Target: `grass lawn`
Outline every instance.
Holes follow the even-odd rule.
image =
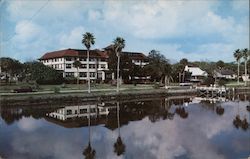
[[[53,91],[56,89],[54,88],[59,88],[60,91],[75,90],[86,90],[88,89],[87,84],[78,84],[80,85],[74,84],[67,84],[63,85],[39,85],[37,89],[38,92]],[[23,86],[30,86],[34,89],[34,85],[30,85],[26,83],[17,83],[19,84],[14,84],[10,85],[0,86],[0,93],[6,93],[10,92],[14,89],[15,89],[19,88]],[[120,87],[121,90],[127,89],[125,90],[142,89],[149,89],[153,88],[153,85],[147,84],[138,84],[135,86],[132,84],[122,84]],[[109,84],[92,84],[91,87],[92,90],[103,89],[116,89],[116,86],[113,86]]]
[[[234,81],[226,83],[226,87],[240,87],[245,86],[245,82],[241,82],[243,81],[239,82],[239,83],[238,85],[237,81]],[[249,81],[247,85],[249,86],[250,85]]]

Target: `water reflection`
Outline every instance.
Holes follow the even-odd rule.
[[[124,102],[123,101],[117,102],[97,103],[59,107],[51,107],[34,109],[29,107],[1,107],[0,153],[9,158],[105,158],[138,158],[138,154],[143,158],[215,158],[246,158],[249,154],[250,147],[249,142],[249,113],[246,106],[249,105],[249,97],[239,96],[233,101],[227,98],[209,99],[205,97],[187,97],[179,99],[169,98]],[[34,129],[30,125],[27,132],[23,130],[29,126],[20,126],[27,123],[32,124]],[[234,125],[234,121],[238,115],[238,130]]]
[[[117,155],[118,156],[122,155],[125,151],[126,146],[125,145],[122,140],[121,136],[120,127],[120,104],[121,103],[117,102],[117,115],[118,131],[118,137],[115,143],[114,144],[114,151]]]
[[[95,157],[96,152],[95,151],[92,147],[91,144],[91,126],[90,128],[91,122],[91,114],[93,111],[93,110],[97,111],[89,106],[91,105],[88,105],[88,110],[84,109],[79,109],[79,105],[78,107],[78,111],[76,111],[77,116],[81,110],[87,111],[88,113],[88,127],[89,133],[88,131],[89,135],[88,137],[89,141],[88,142],[88,146],[84,149],[83,154],[85,157],[85,159],[94,159]],[[72,111],[69,113],[72,114]],[[68,111],[70,110],[69,108]]]

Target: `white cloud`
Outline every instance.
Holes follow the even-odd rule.
[[[234,11],[227,16],[220,15],[223,11],[215,11],[221,3],[220,1],[164,1],[160,0],[150,1],[94,1],[94,2],[77,0],[73,1],[49,1],[47,5],[34,16],[31,21],[25,27],[21,27],[21,23],[27,22],[28,19],[38,11],[40,7],[47,3],[44,1],[29,1],[11,1],[5,2],[7,6],[5,14],[10,22],[14,24],[16,36],[11,41],[12,44],[2,44],[4,55],[11,55],[19,59],[25,57],[39,58],[44,52],[57,50],[61,48],[82,48],[81,43],[81,34],[85,31],[89,31],[96,35],[96,47],[102,48],[111,43],[116,36],[123,36],[126,40],[126,46],[125,50],[132,51],[148,52],[152,49],[160,50],[169,58],[174,58],[179,59],[186,57],[191,60],[197,60],[204,59],[233,61],[232,53],[235,49],[240,48],[248,47],[249,41],[249,22],[248,15],[237,17],[238,10],[249,11],[247,2],[242,0],[238,1],[233,1],[231,5]],[[182,39],[189,39],[196,38],[200,39],[199,45],[192,41],[194,53],[184,49],[186,44],[185,42],[170,42],[175,38]],[[222,53],[221,57],[215,56],[218,52]],[[17,53],[24,54],[25,56],[16,55]],[[161,39],[168,40],[161,43]],[[205,41],[209,38],[209,42]]]
[[[41,125],[41,122],[37,122],[35,119],[29,118],[25,118],[21,119],[18,123],[18,127],[23,131],[27,132],[34,131],[40,127],[41,127],[42,123]]]
[[[69,48],[81,48],[81,42],[83,33],[84,35],[85,29],[83,27],[79,26],[79,27],[74,28],[68,33],[61,35],[60,40],[60,44],[62,47]]]
[[[31,22],[27,21],[21,21],[17,23],[15,30],[16,34],[14,38],[14,40],[22,43],[27,43],[36,38],[37,39],[41,38],[40,37],[43,33],[43,32],[40,26],[37,25]]]

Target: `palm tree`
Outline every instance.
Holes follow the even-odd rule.
[[[89,52],[92,44],[93,46],[95,43],[95,39],[93,34],[88,32],[84,33],[86,34],[83,34],[82,44],[84,44],[87,49],[87,71],[88,87],[88,93],[90,93],[90,80],[89,65]]]
[[[237,82],[239,85],[239,70],[240,72],[239,68],[240,64],[240,60],[242,57],[242,55],[239,49],[237,49],[236,51],[235,49],[234,56],[238,64],[238,69]]]
[[[78,60],[76,60],[75,62],[74,60],[73,67],[77,68],[77,86],[79,86],[79,69],[81,66],[81,62]]]
[[[244,49],[240,52],[242,52],[242,56],[244,60],[245,64],[245,78],[247,78],[247,62],[248,58],[249,54],[248,56],[249,52],[247,48]],[[247,84],[247,80],[245,80],[245,87]]]
[[[119,73],[120,69],[119,71],[120,59],[120,55],[122,51],[122,50],[125,46],[125,40],[123,38],[119,37],[118,36],[115,40],[114,38],[113,44],[114,42],[114,49],[116,54],[118,58],[117,67],[117,92],[119,92],[119,86],[120,82],[119,77]]]
[[[114,151],[117,155],[118,156],[119,156],[125,152],[125,149],[126,147],[121,138],[120,133],[120,124],[119,111],[120,107],[119,106],[119,102],[117,102],[117,115],[118,129],[118,134],[119,134],[117,139],[115,143],[114,144]]]
[[[90,106],[89,104],[88,113],[88,123],[89,135],[89,139],[88,146],[84,149],[83,154],[85,157],[85,159],[94,159],[95,157],[95,152],[96,154],[95,150],[91,147],[91,132],[90,128],[91,122],[90,124],[91,120],[90,122],[91,118],[90,113]]]

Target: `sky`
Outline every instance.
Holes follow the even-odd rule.
[[[85,32],[90,32],[94,34],[95,38],[95,45],[91,47],[94,49],[101,49],[111,44],[115,38],[119,36],[124,38],[126,42],[125,51],[137,52],[141,52],[147,55],[152,49],[157,50],[173,63],[185,57],[190,61],[215,61],[222,60],[228,62],[234,61],[233,52],[237,49],[249,48],[249,0],[128,0],[124,1],[120,0],[108,0],[104,1],[98,0],[10,0],[0,0],[0,13],[1,17],[0,26],[0,56],[14,58],[23,62],[40,58],[44,53],[68,48],[81,49],[85,49],[81,42],[82,36]]]

